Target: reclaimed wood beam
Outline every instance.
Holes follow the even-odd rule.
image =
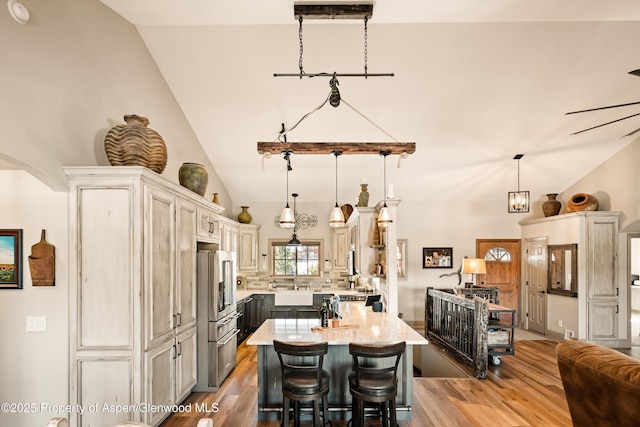
[[[330,154],[336,151],[340,151],[344,154],[380,154],[380,152],[389,150],[390,154],[412,154],[416,151],[416,146],[415,142],[397,142],[385,143],[363,142],[263,142],[257,142],[257,149],[259,154],[269,153],[274,154],[279,154],[288,151],[294,154]]]
[[[373,10],[373,4],[294,4],[294,15],[297,20],[301,15],[303,19],[358,19],[371,18]]]

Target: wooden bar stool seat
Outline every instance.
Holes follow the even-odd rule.
[[[328,406],[327,397],[329,390],[329,382],[330,376],[328,372],[322,369],[324,355],[328,352],[328,342],[312,343],[291,343],[274,340],[274,347],[280,361],[282,377],[283,409],[282,426],[288,427],[289,421],[290,402],[293,402],[294,416],[294,425],[299,427],[300,415],[300,402],[312,401],[313,406],[313,425],[318,427],[328,422]],[[320,403],[322,403],[322,415],[323,423],[320,425]]]
[[[365,403],[374,403],[380,407],[383,426],[389,427],[389,419],[391,427],[397,427],[395,398],[397,394],[397,371],[400,360],[405,351],[406,345],[405,341],[396,343],[379,345],[375,344],[349,344],[349,351],[353,358],[353,370],[349,377],[350,392],[352,396],[352,427],[363,427],[365,422]]]

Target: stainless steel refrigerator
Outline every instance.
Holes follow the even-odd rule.
[[[198,381],[193,391],[216,391],[236,365],[237,333],[236,288],[236,280],[235,253],[215,250],[200,250],[197,255],[198,332]]]

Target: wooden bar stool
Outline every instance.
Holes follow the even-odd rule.
[[[382,422],[382,426],[389,427],[389,418],[391,427],[397,427],[395,398],[397,394],[397,371],[400,360],[405,351],[406,344],[405,341],[391,344],[349,344],[349,351],[353,358],[353,370],[349,377],[350,392],[352,396],[352,427],[363,427],[365,422],[365,403],[373,403],[380,406]]]
[[[289,413],[290,401],[293,401],[294,417],[294,425],[299,427],[300,415],[300,402],[313,401],[313,427],[318,427],[328,422],[328,404],[327,397],[329,390],[329,373],[322,369],[324,356],[328,351],[328,342],[310,343],[293,343],[274,340],[274,347],[280,361],[282,377],[283,409],[283,427],[289,427]],[[320,424],[319,404],[322,400],[322,412],[323,424]]]

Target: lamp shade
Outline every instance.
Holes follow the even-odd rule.
[[[391,215],[389,209],[385,205],[380,211],[378,215],[377,223],[379,228],[386,228],[394,221],[391,219]]]
[[[486,274],[486,264],[484,259],[466,258],[463,259],[462,272],[464,274]]]
[[[280,216],[280,219],[279,224],[280,228],[294,228],[295,224],[295,218],[293,210],[290,208],[288,204],[287,204],[285,208],[283,210]]]
[[[345,220],[344,215],[341,209],[336,205],[332,210],[330,217],[329,223],[330,227],[337,228],[335,227],[340,227],[345,225]]]

